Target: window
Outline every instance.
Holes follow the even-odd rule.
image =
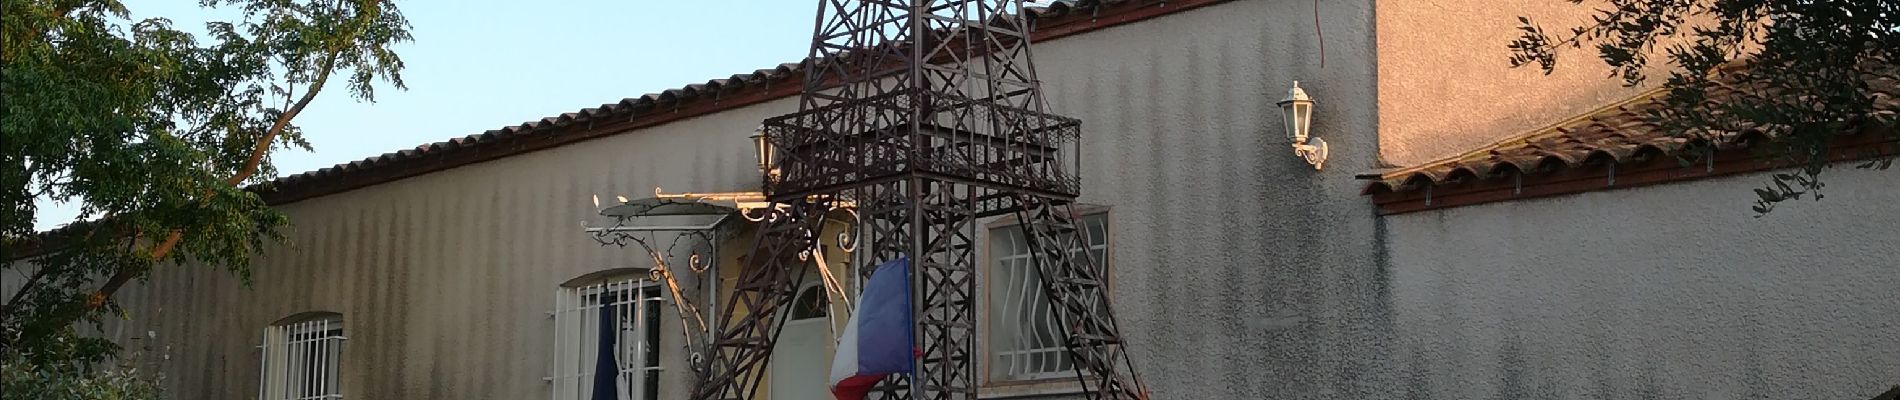
[[[1041,285],[1040,272],[1034,264],[1026,235],[1019,225],[991,229],[989,252],[992,260],[988,276],[988,339],[991,379],[1004,381],[1072,376],[1075,367],[1066,350],[1063,331],[1051,313],[1051,305]],[[1071,249],[1076,252],[1087,251],[1090,257],[1106,266],[1108,262],[1108,231],[1106,213],[1096,213],[1079,218],[1076,222],[1085,234],[1086,248]]]
[[[263,341],[263,366],[260,398],[270,400],[343,399],[338,382],[339,368],[344,340],[342,315],[331,313],[321,313],[315,315],[291,319],[292,322],[276,324],[265,330]]]
[[[551,377],[552,397],[557,400],[592,400],[596,390],[615,390],[613,396],[599,397],[627,400],[650,400],[659,398],[660,362],[659,356],[660,332],[659,319],[663,306],[660,288],[642,273],[586,281],[582,284],[564,286],[558,290],[554,316],[556,345]],[[609,370],[612,376],[600,377],[598,371]]]
[[[791,319],[795,321],[818,318],[826,318],[829,314],[829,294],[825,292],[822,285],[807,286],[800,291],[792,304]]]

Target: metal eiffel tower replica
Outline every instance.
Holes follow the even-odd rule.
[[[907,256],[911,261],[917,363],[915,375],[887,377],[869,396],[880,399],[976,399],[980,381],[976,305],[981,262],[976,241],[982,218],[1009,215],[1022,224],[1058,325],[1065,328],[1066,347],[1089,399],[1142,399],[1147,396],[1129,360],[1107,296],[1104,265],[1087,252],[1071,206],[1078,193],[1080,121],[1047,113],[1030,55],[1029,26],[1021,0],[821,0],[798,112],[765,120],[762,133],[776,161],[765,175],[764,194],[775,206],[763,222],[734,293],[726,299],[693,399],[756,399],[787,307],[825,221],[847,205],[857,213],[858,257],[869,266]]]

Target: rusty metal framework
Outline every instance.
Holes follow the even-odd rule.
[[[1013,215],[1024,225],[1056,321],[1065,328],[1066,345],[1089,398],[1140,399],[1147,396],[1129,361],[1109,303],[1101,262],[1071,248],[1083,241],[1070,206],[1078,191],[1080,121],[1047,113],[1029,51],[1030,24],[1017,0],[821,0],[798,112],[765,120],[763,134],[774,150],[763,184],[766,200],[778,205],[761,224],[735,293],[724,301],[702,379],[693,390],[693,399],[756,399],[781,321],[779,309],[790,302],[802,273],[800,252],[812,251],[823,223],[840,202],[850,201],[858,210],[859,259],[869,265],[904,256],[913,260],[912,275],[916,346],[920,355],[914,376],[889,376],[872,394],[880,399],[976,399],[980,382],[976,306],[980,260],[975,246],[981,218]]]

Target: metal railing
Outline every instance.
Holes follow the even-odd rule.
[[[659,357],[660,313],[664,306],[661,289],[655,281],[635,277],[578,287],[563,287],[556,292],[556,310],[552,314],[554,325],[555,351],[549,377],[551,398],[558,400],[592,399],[601,340],[602,309],[611,306],[611,323],[615,323],[612,354],[617,367],[616,385],[618,392],[614,398],[626,400],[649,400],[658,398],[659,375],[662,370]]]
[[[262,376],[260,398],[270,400],[314,400],[343,398],[339,384],[340,362],[344,340],[341,316],[331,316],[312,320],[268,327],[263,338]]]

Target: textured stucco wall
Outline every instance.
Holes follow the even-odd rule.
[[[1431,1],[1379,3],[1375,67],[1374,8],[1369,0],[1321,2],[1319,12],[1328,56],[1324,68],[1318,63],[1312,1],[1240,0],[1036,45],[1036,57],[1052,111],[1084,120],[1084,203],[1110,206],[1114,299],[1137,366],[1157,399],[1647,397],[1651,388],[1692,398],[1768,393],[1837,381],[1850,386],[1896,375],[1894,360],[1895,297],[1854,296],[1894,285],[1895,193],[1890,175],[1836,174],[1827,203],[1791,206],[1765,221],[1747,218],[1744,200],[1754,180],[1703,182],[1377,218],[1352,174],[1374,168],[1382,147],[1386,161],[1429,158],[1584,110],[1622,95],[1596,71],[1555,77],[1501,67],[1514,8],[1560,6],[1562,2],[1522,1],[1487,8]],[[786,99],[570,146],[450,170],[283,206],[294,222],[293,249],[273,249],[259,258],[254,288],[244,289],[221,271],[169,268],[122,298],[138,319],[123,326],[122,337],[154,330],[171,349],[168,366],[178,398],[246,398],[257,391],[258,335],[269,322],[302,311],[341,311],[348,324],[344,384],[348,398],[544,398],[554,287],[586,272],[645,264],[634,251],[599,248],[579,232],[590,194],[644,196],[657,185],[673,190],[746,190],[757,186],[747,135],[758,121],[796,108]],[[1276,103],[1296,78],[1320,102],[1314,132],[1333,146],[1327,170],[1314,171],[1287,150]],[[682,398],[689,383],[675,340],[662,350],[669,359],[664,398]],[[1061,385],[985,388],[994,397],[1063,392]],[[1820,247],[1776,253],[1785,238],[1812,238]],[[1498,31],[1474,38],[1466,21],[1497,21]],[[1473,85],[1486,87],[1492,98],[1443,95]],[[1456,69],[1457,63],[1496,58],[1497,69]],[[743,234],[721,250],[730,261],[746,248]],[[1496,43],[1496,54],[1459,53],[1493,47],[1440,42]],[[1834,260],[1839,270],[1797,261]]]
[[[348,339],[342,361],[344,394],[351,399],[521,399],[546,398],[554,290],[568,279],[607,268],[647,266],[638,250],[602,248],[582,233],[580,221],[594,214],[589,195],[646,197],[656,185],[673,190],[738,190],[756,186],[757,177],[747,136],[761,119],[794,107],[790,99],[725,112],[714,118],[689,119],[641,131],[440,172],[282,206],[295,226],[287,237],[294,248],[274,248],[257,258],[254,287],[245,290],[227,273],[200,268],[173,268],[156,273],[150,284],[128,290],[121,299],[138,319],[123,326],[122,336],[140,336],[150,329],[172,347],[168,368],[177,398],[250,398],[257,392],[258,338],[267,324],[298,312],[319,310],[343,313]],[[676,328],[668,326],[662,352],[668,359],[663,395],[680,399],[688,386]]]
[[[1035,53],[1053,111],[1085,120],[1084,202],[1113,206],[1115,299],[1141,372],[1159,399],[1344,396],[1373,394],[1384,374],[1382,286],[1372,213],[1350,175],[1375,165],[1370,1],[1328,1],[1321,8],[1328,60],[1322,69],[1317,58],[1311,1],[1241,0],[1040,44]],[[760,120],[795,108],[788,99],[594,141],[450,170],[283,206],[297,227],[289,236],[296,249],[274,249],[259,258],[255,287],[243,290],[225,273],[190,269],[167,270],[123,298],[138,318],[120,333],[131,337],[152,329],[174,349],[169,366],[180,398],[244,398],[256,392],[257,337],[265,325],[284,316],[317,309],[344,313],[347,327],[344,385],[348,398],[534,398],[544,396],[553,289],[567,279],[604,268],[644,265],[637,252],[600,249],[578,231],[592,193],[643,196],[656,185],[675,190],[742,190],[756,185],[747,134]],[[1288,151],[1276,103],[1296,78],[1321,104],[1314,131],[1334,146],[1327,170],[1315,172]],[[683,397],[685,368],[667,371],[666,398]],[[666,351],[676,367],[683,353]]]
[[[1558,0],[1405,0],[1377,2],[1378,99],[1381,159],[1390,166],[1409,166],[1460,153],[1516,134],[1547,125],[1635,95],[1644,89],[1622,87],[1622,79],[1614,78],[1592,48],[1571,49],[1563,53],[1555,73],[1546,76],[1535,66],[1510,68],[1508,43],[1519,36],[1517,17],[1530,17],[1552,35],[1567,35],[1570,27],[1582,26],[1601,4],[1590,2],[1580,5]]]
[[[1352,174],[1373,167],[1377,144],[1371,57],[1372,6],[1370,1],[1326,1],[1319,4],[1327,61],[1319,65],[1312,1],[1258,0],[1228,3],[1041,45],[1035,55],[1054,111],[1084,120],[1083,203],[1109,205],[1115,305],[1140,372],[1158,399],[1341,398],[1375,396],[1386,378],[1381,300],[1384,294],[1373,214]],[[1315,171],[1291,153],[1277,105],[1295,79],[1319,102],[1313,132],[1331,144],[1332,157],[1324,171]]]
[[[1389,216],[1392,301],[1398,333],[1396,347],[1407,394],[1422,398],[1529,398],[1866,399],[1900,382],[1900,274],[1900,192],[1894,171],[1831,170],[1825,201],[1789,204],[1758,220],[1748,208],[1752,188],[1766,181],[1760,174],[1633,189]]]

